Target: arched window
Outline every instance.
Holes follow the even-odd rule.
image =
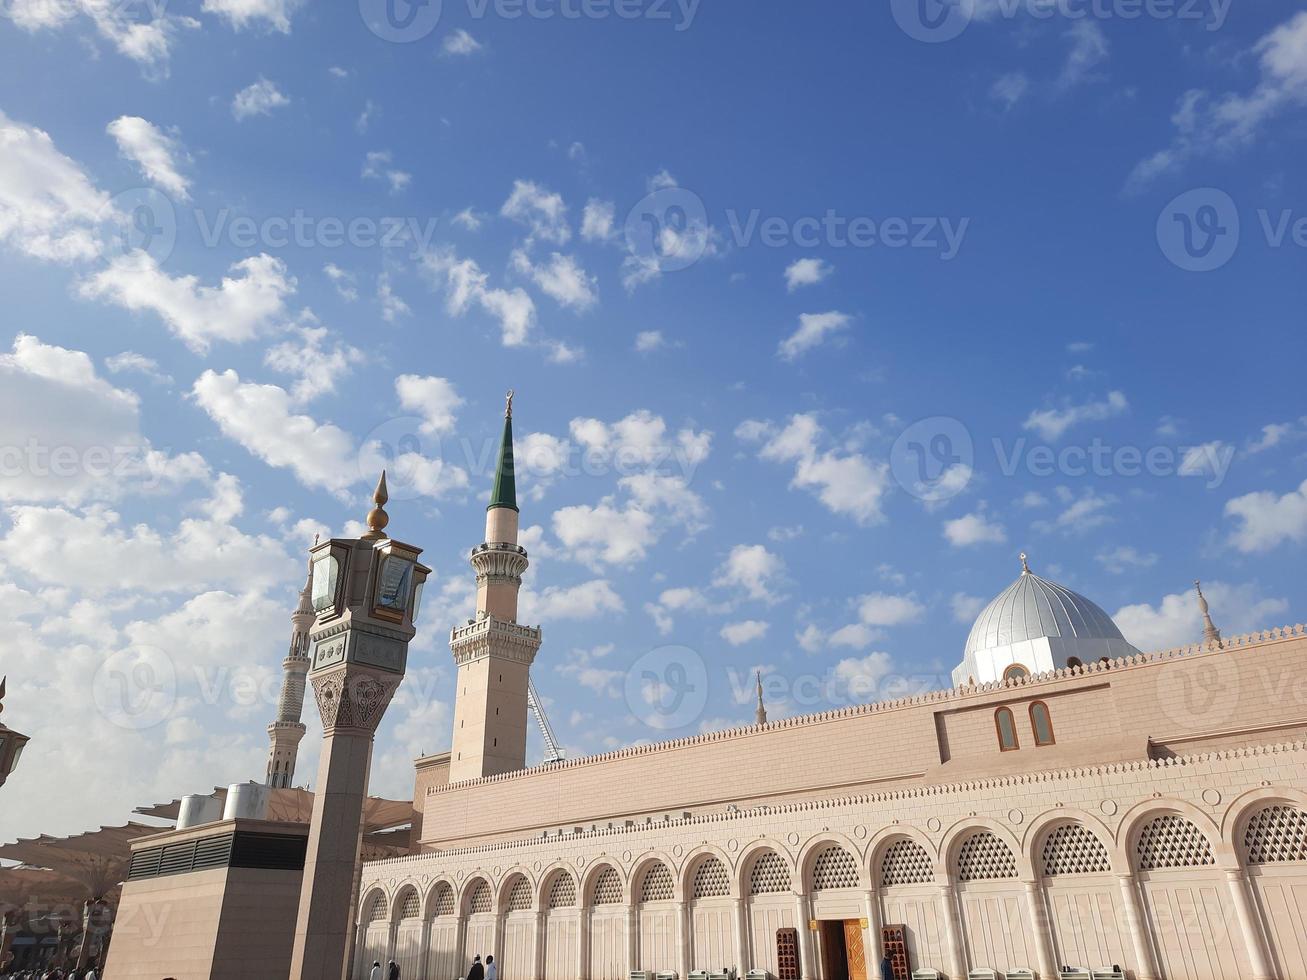
[[[928,883],[934,880],[933,866],[928,852],[912,839],[904,837],[896,840],[886,849],[881,868],[882,872],[881,883],[883,887],[902,885]]]
[[[1135,845],[1137,869],[1145,872],[1164,869],[1210,866],[1216,863],[1208,840],[1198,827],[1180,815],[1167,813],[1154,818],[1141,831]]]
[[[1018,736],[1012,711],[1006,707],[1000,707],[995,713],[995,723],[1001,751],[1010,751],[1019,749]]]
[[[1262,809],[1249,821],[1244,838],[1248,864],[1257,865],[1286,862],[1307,862],[1307,812],[1288,804],[1274,804]]]
[[[385,919],[387,912],[387,903],[385,895],[379,891],[373,894],[364,922],[371,922]]]
[[[532,903],[532,898],[530,886],[524,875],[517,875],[514,879],[506,901],[507,911],[525,911],[530,910]]]
[[[667,865],[657,861],[649,867],[644,876],[640,892],[640,902],[671,900],[674,896],[674,881],[670,870]]]
[[[821,852],[814,862],[812,874],[812,890],[817,891],[829,889],[858,887],[858,874],[857,863],[853,856],[836,843]]]
[[[416,889],[411,888],[406,891],[400,904],[400,918],[406,919],[413,918],[419,918],[421,913],[420,908],[420,900]]]
[[[1018,681],[1026,678],[1030,676],[1029,670],[1024,666],[1020,664],[1011,664],[1004,670],[1003,675],[1004,681]]]
[[[754,862],[750,874],[749,891],[750,895],[777,893],[788,891],[791,887],[791,874],[785,861],[776,851],[768,850],[761,854]]]
[[[566,872],[560,872],[554,876],[548,895],[547,902],[548,909],[571,907],[577,905],[576,887],[575,882],[571,875]]]
[[[1043,701],[1035,701],[1029,707],[1030,720],[1036,746],[1045,746],[1055,744],[1055,739],[1049,709]]]
[[[484,879],[478,879],[469,894],[468,905],[469,912],[473,914],[489,913],[492,908],[492,897],[490,888]]]
[[[455,911],[455,901],[453,889],[447,882],[441,882],[436,886],[430,903],[433,916],[453,915]]]
[[[721,861],[715,857],[709,855],[697,868],[692,881],[692,895],[694,899],[728,896],[730,891],[729,878],[725,867]]]
[[[617,871],[612,866],[607,866],[599,875],[594,886],[593,905],[616,905],[622,903],[622,884]]]
[[[1009,846],[990,831],[979,831],[964,841],[959,851],[957,861],[958,880],[962,882],[1016,878],[1018,874],[1014,855]]]

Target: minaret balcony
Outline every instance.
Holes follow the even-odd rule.
[[[542,641],[542,633],[539,627],[530,627],[487,615],[451,630],[450,644],[457,666],[493,655],[502,657],[530,665]]]
[[[500,543],[485,543],[472,550],[470,560],[479,581],[487,578],[504,580],[519,581],[529,565],[526,550],[516,544]]]

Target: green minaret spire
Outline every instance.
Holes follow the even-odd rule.
[[[513,457],[512,412],[512,402],[514,393],[511,389],[507,394],[504,429],[491,500],[486,510],[502,507],[517,511]]]

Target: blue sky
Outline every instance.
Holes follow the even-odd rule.
[[[1,353],[0,616],[7,631],[8,721],[34,738],[8,787],[0,838],[122,822],[131,806],[261,775],[293,603],[313,533],[356,533],[381,461],[391,466],[392,533],[423,548],[434,571],[404,690],[378,734],[373,791],[393,797],[411,791],[411,758],[448,746],[452,683],[446,631],[471,610],[467,549],[479,542],[505,388],[515,387],[522,518],[532,559],[522,617],[546,630],[533,676],[572,755],[750,720],[749,673],[762,669],[773,717],[946,684],[977,610],[1017,574],[1023,548],[1036,570],[1097,600],[1145,650],[1194,641],[1201,633],[1188,585],[1199,576],[1227,634],[1301,620],[1307,520],[1307,406],[1302,395],[1307,10],[1300,4],[959,4],[600,4],[455,2],[386,11],[375,2],[7,0],[0,28],[0,282],[6,302]],[[626,680],[669,661],[703,666],[702,698],[664,727]],[[318,728],[310,705],[297,783],[314,779]]]

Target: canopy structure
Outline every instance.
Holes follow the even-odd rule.
[[[130,844],[138,838],[159,832],[162,828],[141,823],[131,822],[119,827],[102,827],[97,830],[62,838],[45,835],[0,845],[0,858],[17,862],[22,867],[5,871],[44,869],[80,887],[79,899],[101,899],[110,894],[124,879],[130,860]]]
[[[371,834],[411,824],[414,814],[412,801],[368,797],[364,807],[364,834]],[[311,791],[298,788],[271,788],[266,819],[307,824],[311,819],[314,795]],[[175,822],[180,811],[181,799],[136,808],[133,813]],[[212,796],[225,803],[227,787],[215,787]]]

